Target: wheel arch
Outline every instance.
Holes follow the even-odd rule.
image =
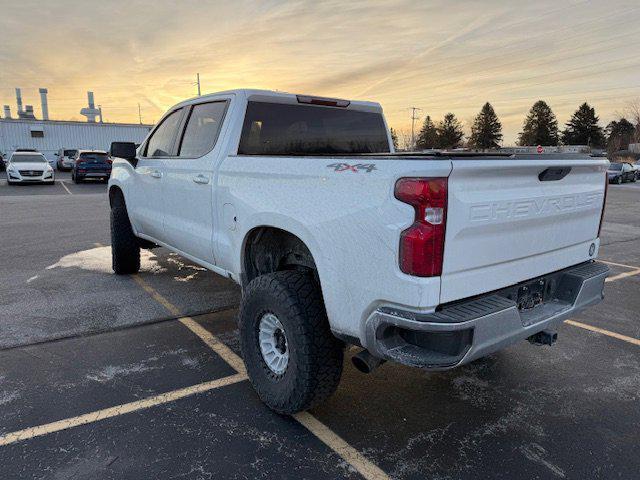
[[[317,265],[310,248],[299,236],[287,230],[270,225],[261,225],[253,228],[247,232],[242,243],[241,256],[241,284],[244,288],[252,280],[258,276],[283,270],[304,269],[312,271],[320,285]]]
[[[117,185],[111,185],[108,190],[109,204],[110,207],[113,207],[114,203],[115,200],[117,196],[121,196],[121,197],[124,202],[124,193],[122,189]]]

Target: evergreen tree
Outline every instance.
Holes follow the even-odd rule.
[[[502,132],[502,126],[491,104],[487,102],[483,106],[479,114],[475,117],[471,131],[471,136],[469,140],[470,146],[477,149],[496,149],[500,148],[500,143],[503,137]]]
[[[607,133],[607,150],[611,153],[621,150],[625,150],[629,148],[629,143],[632,143],[634,137],[635,129],[634,125],[624,117],[618,121],[613,121],[609,123],[606,129]]]
[[[443,121],[438,124],[436,128],[437,136],[437,147],[444,149],[451,149],[459,147],[462,141],[464,134],[462,126],[453,113],[447,113],[444,117]]]
[[[392,128],[390,128],[390,134],[394,148],[396,151],[398,148],[398,139],[396,131]]]
[[[585,102],[578,108],[571,118],[566,124],[566,127],[562,133],[562,140],[565,145],[586,145],[598,147],[604,146],[605,140],[603,129],[598,125],[599,119],[595,113],[595,109],[591,107]]]
[[[554,146],[558,145],[558,127],[557,120],[551,109],[546,102],[539,100],[531,108],[524,122],[522,131],[519,135],[519,144],[522,146],[539,145]]]
[[[416,149],[421,150],[435,148],[438,144],[438,136],[435,124],[433,122],[430,116],[427,115],[424,120],[422,127],[418,134],[416,141]]]

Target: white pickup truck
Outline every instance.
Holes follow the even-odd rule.
[[[554,343],[556,325],[581,309],[601,301],[608,267],[596,261],[607,184],[607,159],[543,155],[524,157],[454,153],[396,154],[379,104],[254,90],[236,90],[190,99],[171,108],[140,146],[122,142],[112,144],[113,167],[109,185],[113,262],[117,275],[138,272],[141,248],[163,246],[242,285],[243,294],[239,320],[242,353],[250,379],[260,398],[278,413],[292,413],[312,407],[333,393],[341,377],[345,345],[357,345],[364,349],[352,359],[360,370],[368,372],[385,360],[428,369],[442,370],[462,365],[524,339],[543,344]]]

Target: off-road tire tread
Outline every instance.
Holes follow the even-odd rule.
[[[114,272],[120,275],[137,273],[140,268],[140,248],[138,243],[138,239],[134,234],[130,222],[124,200],[121,195],[116,195],[113,202],[110,215],[110,221],[112,252],[112,267]]]
[[[331,332],[325,309],[320,287],[311,271],[289,271],[276,272],[260,276],[252,281],[245,290],[239,316],[240,320],[241,345],[250,380],[261,399],[276,412],[283,414],[291,414],[310,409],[324,401],[334,393],[339,383],[343,366],[343,344]],[[246,329],[251,320],[247,307],[248,303],[257,292],[268,293],[274,304],[287,312],[294,327],[293,331],[287,329],[286,334],[289,342],[294,338],[299,351],[295,359],[291,358],[288,369],[295,367],[293,381],[294,386],[288,396],[273,395],[264,387],[263,382],[267,382],[274,376],[262,360],[257,341],[251,344],[253,332]],[[248,358],[259,358],[259,362],[247,362]],[[252,356],[247,354],[250,348],[255,349]]]

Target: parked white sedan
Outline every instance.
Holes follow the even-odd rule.
[[[20,183],[40,183],[53,184],[55,180],[54,170],[49,163],[43,154],[36,152],[14,152],[6,165],[7,181],[9,185],[14,185]]]

